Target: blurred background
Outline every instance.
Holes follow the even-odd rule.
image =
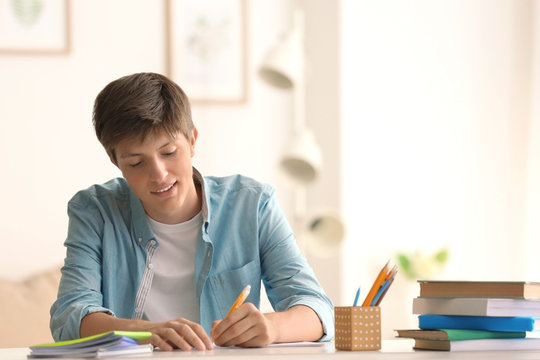
[[[317,276],[336,305],[352,305],[358,285],[365,296],[378,271],[388,260],[403,266],[382,305],[383,331],[390,338],[394,328],[415,327],[409,302],[418,294],[417,278],[485,280],[540,280],[540,91],[540,0],[297,0],[224,0],[208,7],[187,0],[1,1],[0,5],[0,151],[2,155],[0,225],[1,236],[0,277],[17,281],[62,264],[67,224],[66,204],[76,191],[120,175],[96,139],[91,122],[94,97],[110,81],[133,72],[152,71],[172,76],[193,100],[192,111],[199,135],[194,164],[203,174],[222,176],[241,173],[272,185]],[[61,24],[44,39],[18,41],[41,14],[56,6],[57,17],[50,15],[49,24]],[[263,72],[279,60],[291,83],[275,82]],[[300,60],[278,57],[275,50],[284,44],[301,53]],[[19,25],[6,21],[9,9],[17,9],[10,15]],[[285,162],[290,154],[301,157]]]

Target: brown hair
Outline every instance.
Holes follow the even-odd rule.
[[[125,76],[111,82],[99,93],[95,100],[93,112],[93,124],[97,137],[111,158],[116,162],[115,146],[121,141],[127,138],[138,138],[142,141],[147,136],[160,131],[165,131],[168,135],[175,137],[181,132],[189,141],[194,127],[191,115],[189,100],[183,91],[176,83],[164,76],[156,73],[137,73],[132,75]]]

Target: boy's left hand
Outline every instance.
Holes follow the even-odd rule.
[[[269,318],[262,313],[251,303],[244,303],[241,307],[234,311],[223,319],[212,323],[210,335],[216,345],[222,346],[261,347],[273,343],[276,338],[275,326]]]

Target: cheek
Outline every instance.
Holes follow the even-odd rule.
[[[138,176],[133,174],[129,172],[124,172],[123,170],[122,174],[124,178],[125,179],[132,190],[134,192],[135,192],[138,196],[141,191],[144,184],[144,181],[141,176]]]

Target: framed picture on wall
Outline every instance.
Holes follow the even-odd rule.
[[[69,0],[0,0],[0,53],[25,54],[64,54],[69,52],[70,44]]]
[[[246,101],[247,84],[246,67],[246,0],[166,0],[167,38],[167,74],[181,86],[188,96],[193,104],[240,104]]]

